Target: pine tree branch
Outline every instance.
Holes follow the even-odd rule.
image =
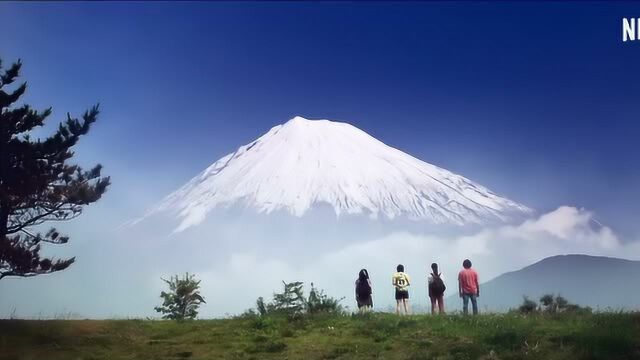
[[[7,272],[0,272],[0,280],[5,277],[8,276],[14,276],[27,277],[31,277],[39,275],[46,273],[47,272],[38,272],[24,273],[20,273],[13,271],[9,271]]]
[[[53,260],[39,255],[41,243],[62,244],[68,242],[68,237],[62,236],[53,228],[45,234],[35,233],[29,228],[51,221],[64,221],[73,219],[81,214],[83,207],[100,199],[110,184],[110,177],[101,177],[101,165],[84,172],[79,166],[66,163],[75,155],[71,149],[89,130],[99,114],[99,105],[94,106],[84,113],[81,119],[73,118],[68,113],[66,120],[59,124],[54,134],[42,140],[30,140],[30,130],[42,125],[51,112],[51,108],[40,111],[33,110],[29,105],[13,106],[27,90],[27,82],[23,83],[12,90],[4,87],[14,82],[18,76],[22,65],[19,60],[9,68],[0,73],[0,279],[9,276],[29,277],[67,269],[76,259]]]
[[[6,70],[4,74],[0,76],[0,88],[6,85],[13,83],[15,79],[18,75],[22,64],[20,59],[18,59],[18,61],[12,64],[10,68]]]

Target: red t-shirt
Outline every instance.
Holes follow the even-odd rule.
[[[466,294],[475,294],[479,291],[476,285],[478,282],[478,274],[474,269],[470,268],[471,269],[464,269],[459,272],[458,279],[462,289],[462,292]]]

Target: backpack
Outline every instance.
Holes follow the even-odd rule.
[[[432,274],[432,281],[429,286],[431,290],[431,292],[435,295],[441,295],[445,293],[446,287],[444,283],[439,274],[438,275],[434,274]]]
[[[372,290],[370,285],[368,281],[360,281],[360,279],[357,283],[356,288],[356,294],[357,292],[359,298],[365,298],[371,295],[372,294]]]

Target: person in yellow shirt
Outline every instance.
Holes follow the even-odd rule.
[[[409,295],[408,288],[410,285],[410,279],[409,275],[404,272],[404,266],[401,264],[397,266],[397,272],[393,274],[392,279],[392,284],[395,288],[395,296],[397,304],[396,308],[396,312],[399,316],[401,313],[401,309],[404,309],[404,314],[407,315],[409,314]]]

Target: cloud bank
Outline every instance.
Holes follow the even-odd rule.
[[[611,256],[632,259],[640,259],[640,247],[635,241],[624,245],[611,229],[596,222],[591,212],[573,207],[564,206],[518,225],[508,225],[482,230],[474,234],[456,237],[445,237],[397,232],[375,240],[347,245],[339,249],[318,255],[313,261],[301,263],[284,259],[264,258],[259,253],[245,252],[232,254],[226,262],[200,274],[209,300],[207,314],[215,316],[223,313],[236,313],[252,306],[258,296],[270,297],[273,291],[281,289],[281,280],[313,282],[336,297],[345,297],[344,304],[354,307],[353,292],[353,283],[360,268],[368,268],[374,287],[374,301],[378,309],[385,309],[393,305],[393,289],[391,285],[391,275],[397,264],[404,264],[413,281],[411,296],[414,304],[427,303],[426,278],[431,262],[438,262],[451,291],[455,291],[456,274],[465,258],[471,259],[480,274],[482,283],[505,272],[519,269],[549,256],[573,253]],[[234,294],[233,298],[224,297],[225,293]]]
[[[29,279],[8,279],[0,282],[0,316],[7,317],[16,309],[16,316],[45,318],[73,312],[84,318],[141,317],[158,317],[152,308],[160,303],[159,293],[166,286],[159,278],[189,271],[202,280],[202,292],[208,302],[201,309],[201,317],[217,317],[236,314],[255,306],[255,300],[260,296],[270,299],[273,292],[282,289],[282,281],[304,281],[307,285],[312,282],[332,296],[344,299],[342,303],[354,309],[354,282],[360,268],[367,268],[373,281],[374,305],[377,310],[385,310],[394,304],[391,275],[397,264],[403,263],[412,278],[411,301],[414,306],[427,304],[426,276],[433,261],[439,264],[450,293],[455,292],[457,273],[465,257],[471,259],[483,282],[506,272],[516,270],[549,256],[573,253],[609,256],[640,260],[640,242],[623,242],[611,229],[596,222],[591,211],[564,206],[553,211],[515,225],[496,226],[458,235],[435,235],[428,230],[418,231],[414,228],[407,230],[379,231],[374,227],[384,225],[368,220],[346,229],[336,229],[328,219],[313,219],[312,225],[295,228],[283,219],[269,218],[264,223],[248,222],[239,217],[224,218],[211,227],[183,234],[180,238],[169,236],[170,226],[156,230],[157,236],[151,236],[149,228],[117,233],[102,233],[101,228],[83,225],[80,230],[70,231],[78,239],[60,256],[77,255],[79,260],[70,269],[54,275]]]

